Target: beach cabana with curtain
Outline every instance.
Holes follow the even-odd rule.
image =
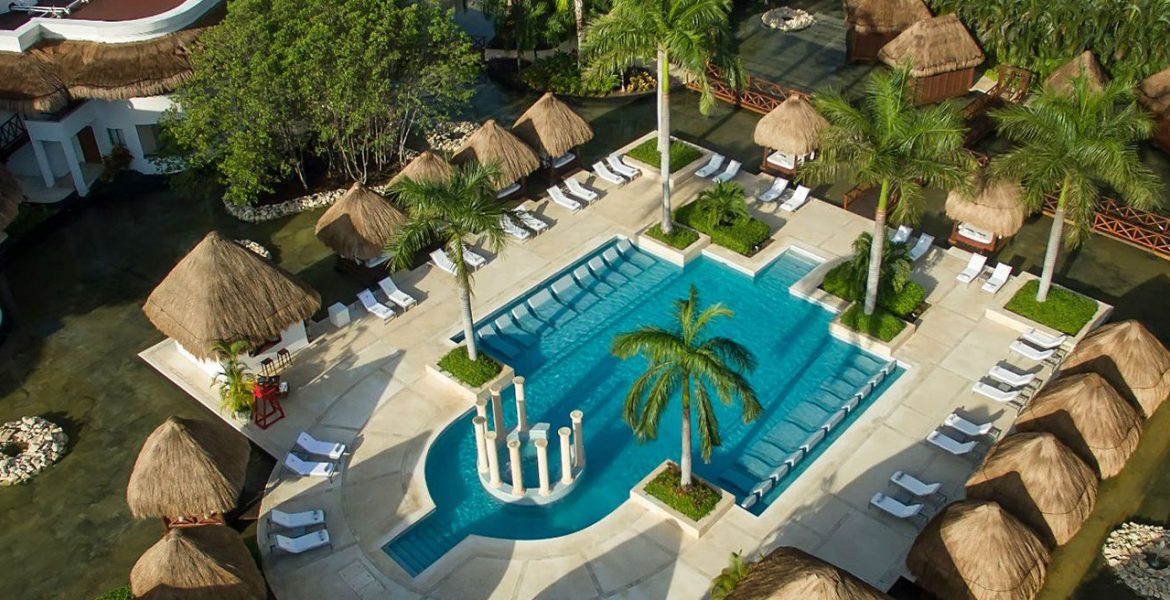
[[[131,592],[135,598],[145,600],[266,600],[268,593],[264,578],[239,534],[224,525],[208,525],[201,527],[169,530],[159,541],[145,551],[132,568],[129,576]]]
[[[909,571],[917,577],[917,584],[938,598],[949,600],[1031,600],[1043,585],[1050,553],[1031,529],[995,502],[967,500],[953,503],[934,516],[914,541],[906,561]]]
[[[1082,76],[1086,78],[1090,89],[1100,91],[1108,84],[1109,79],[1092,51],[1087,50],[1055,70],[1046,78],[1045,85],[1063,94],[1071,94],[1073,87],[1073,80],[1077,77]]]
[[[513,133],[535,150],[543,166],[549,170],[552,176],[570,169],[579,164],[577,148],[593,138],[594,133],[589,124],[566,104],[555,97],[552,92],[547,92],[523,113],[512,126]]]
[[[751,566],[749,572],[724,600],[890,600],[889,596],[879,591],[853,575],[799,549],[785,546],[777,548]]]
[[[220,368],[213,355],[212,347],[215,342],[247,341],[253,345],[252,353],[239,358],[254,372],[264,361],[294,352],[308,345],[305,323],[321,306],[320,296],[308,284],[232,240],[212,231],[174,267],[150,294],[143,308],[147,317],[156,328],[177,342],[179,352],[193,361],[211,375],[219,374]]]
[[[533,150],[515,135],[500,125],[493,119],[489,119],[467,139],[455,153],[451,162],[459,166],[472,162],[494,165],[499,171],[499,176],[495,182],[498,198],[504,199],[523,192],[525,178],[540,167],[540,161]]]
[[[1154,131],[1151,139],[1165,151],[1170,153],[1170,66],[1142,81],[1137,90],[1138,101],[1150,114],[1154,121]]]
[[[399,227],[407,221],[407,216],[382,196],[356,181],[317,221],[315,231],[318,238],[337,253],[340,259],[369,268],[377,268],[389,259],[385,253],[386,243]]]
[[[930,18],[932,14],[922,0],[846,0],[844,4],[845,22],[847,29],[847,56],[850,61],[877,61],[880,49],[917,21]]]
[[[127,487],[126,496],[131,515],[137,518],[162,518],[169,528],[222,521],[222,515],[235,507],[244,484],[250,449],[247,440],[224,424],[205,420],[170,417],[147,437],[134,464]]]
[[[1083,524],[1095,505],[1099,483],[1097,474],[1050,432],[1024,432],[1008,435],[994,446],[979,468],[966,482],[967,499],[994,501],[1031,528],[1050,549],[1067,543]]]
[[[1028,213],[1023,203],[1023,188],[1016,182],[990,181],[985,171],[981,170],[974,177],[972,192],[966,193],[954,189],[948,194],[945,205],[946,214],[954,221],[949,241],[953,245],[962,245],[985,251],[997,251],[1008,238],[1014,235],[1022,228]]]
[[[913,79],[915,101],[919,104],[927,104],[965,95],[974,83],[975,68],[984,61],[984,55],[974,38],[954,13],[917,21],[878,51],[880,60],[891,68],[897,68],[908,61],[911,66],[910,74]]]
[[[753,139],[756,144],[764,148],[761,170],[787,176],[792,176],[803,162],[813,159],[819,147],[818,136],[821,129],[827,125],[827,121],[816,111],[805,95],[792,92],[782,103],[758,121],[754,131]]]
[[[1065,374],[1092,372],[1100,374],[1126,399],[1134,404],[1141,414],[1149,419],[1170,393],[1170,353],[1152,333],[1136,320],[1128,320],[1102,326],[1084,337],[1065,358],[1060,367]]]
[[[454,171],[450,164],[441,156],[430,150],[426,150],[420,153],[390,180],[389,184],[391,188],[403,179],[409,179],[418,183],[432,183],[444,180],[452,175]]]

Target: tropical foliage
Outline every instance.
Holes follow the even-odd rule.
[[[559,0],[527,0],[522,2],[511,0],[483,0],[481,4],[484,13],[492,19],[496,27],[496,38],[493,45],[515,51],[518,65],[524,51],[534,52],[539,49],[555,47],[564,40],[574,23],[573,14],[560,9]],[[534,53],[531,58],[535,59]]]
[[[1038,284],[1038,280],[1032,280],[1025,283],[1006,304],[1005,309],[1069,335],[1076,335],[1097,312],[1098,306],[1094,300],[1063,288],[1055,288],[1051,290],[1048,299],[1044,302],[1035,301]]]
[[[882,262],[879,268],[880,278],[877,306],[901,318],[907,318],[922,304],[926,295],[925,288],[910,279],[912,266],[907,245],[903,243],[888,243],[883,246]],[[847,301],[852,302],[864,299],[871,255],[872,235],[865,231],[853,242],[853,254],[851,259],[833,268],[826,274],[822,287],[826,291]]]
[[[692,402],[697,412],[701,454],[705,462],[709,460],[713,448],[721,445],[718,423],[711,400],[712,390],[723,404],[729,405],[738,399],[743,422],[750,422],[759,415],[761,408],[754,391],[742,373],[756,369],[756,359],[747,348],[727,337],[707,336],[705,331],[716,319],[732,317],[733,311],[719,303],[701,308],[697,289],[692,285],[687,298],[675,300],[674,322],[670,328],[648,325],[614,337],[612,353],[623,360],[641,356],[648,362],[645,372],[634,381],[624,401],[623,416],[639,440],[656,439],[660,421],[669,403],[676,394],[680,397],[682,416],[681,487],[686,488],[692,484],[691,429]]]
[[[253,389],[256,379],[239,357],[250,350],[251,346],[247,341],[216,342],[211,349],[219,364],[222,372],[214,377],[212,384],[217,390],[221,400],[221,410],[234,414],[238,414],[250,412],[254,402]]]
[[[654,239],[664,243],[678,250],[684,250],[699,239],[699,234],[695,231],[686,227],[676,227],[669,235],[662,232],[661,224],[656,224],[646,230],[646,235]]]
[[[743,186],[733,181],[717,182],[714,187],[705,189],[698,195],[694,212],[694,218],[700,219],[711,227],[729,227],[741,219],[749,216]]]
[[[713,579],[709,594],[709,600],[724,600],[738,585],[751,570],[752,565],[744,561],[740,553],[734,551],[730,556],[728,566],[721,570],[720,574]]]
[[[721,498],[720,492],[713,488],[701,482],[696,482],[688,486],[681,485],[681,473],[679,467],[673,463],[669,463],[664,470],[646,484],[644,489],[646,493],[660,500],[668,506],[694,521],[698,522],[712,511],[716,506]]]
[[[586,96],[604,96],[618,88],[622,80],[617,74],[606,72],[584,72],[579,68],[576,60],[570,54],[558,53],[549,57],[536,60],[521,70],[521,79],[525,85],[538,90],[551,91],[559,95]]]
[[[702,156],[702,152],[691,145],[679,141],[671,140],[669,148],[669,163],[671,171],[675,171],[697,160]],[[660,165],[662,161],[658,146],[659,140],[652,138],[646,140],[628,151],[628,156],[649,165]]]
[[[474,361],[469,358],[467,346],[459,346],[448,353],[439,360],[438,365],[441,370],[446,372],[456,379],[473,388],[478,388],[498,376],[502,368],[498,362],[486,355],[480,356]]]

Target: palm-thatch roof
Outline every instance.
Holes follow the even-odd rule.
[[[1140,323],[1133,319],[1103,326],[1089,334],[1078,343],[1062,363],[1062,371],[1066,373],[1095,372],[1101,375],[1125,398],[1134,403],[1144,416],[1150,417],[1170,393],[1170,352]]]
[[[127,501],[132,515],[137,518],[163,517],[190,518],[226,512],[235,507],[244,482],[250,447],[246,439],[222,424],[204,420],[170,417],[147,437],[137,458],[127,486]]]
[[[818,133],[828,123],[813,107],[803,94],[790,94],[782,103],[758,121],[753,135],[754,142],[760,146],[773,149],[792,156],[805,156],[818,149]]]
[[[922,0],[845,0],[845,19],[857,31],[863,33],[895,33],[903,31],[917,21],[930,18],[932,15]]]
[[[1170,115],[1170,66],[1142,81],[1138,88],[1138,98],[1146,108],[1156,116],[1165,116]]]
[[[149,296],[143,308],[149,320],[164,334],[174,339],[189,352],[200,358],[211,358],[211,346],[216,342],[248,341],[255,343],[278,337],[290,325],[308,318],[320,308],[320,296],[303,281],[233,241],[213,231],[173,268]]]
[[[851,574],[799,549],[791,547],[779,547],[753,565],[748,573],[724,599],[729,600],[889,600],[889,596],[875,589]]]
[[[392,205],[382,196],[366,187],[359,182],[355,182],[317,221],[315,232],[318,238],[342,257],[365,261],[381,256],[390,237],[407,220],[407,216]]]
[[[966,482],[966,498],[995,501],[1027,525],[1050,547],[1064,544],[1078,531],[1094,507],[1098,488],[1097,474],[1053,435],[1045,432],[1028,432],[1008,435],[995,445],[979,469]]]
[[[130,587],[134,598],[146,600],[264,600],[267,596],[266,583],[240,536],[234,530],[222,525],[207,525],[196,527],[169,529],[161,539],[143,553],[130,572]]]
[[[959,190],[952,190],[948,195],[945,206],[946,214],[954,220],[970,224],[981,230],[989,232],[1001,237],[1009,237],[1018,232],[1024,223],[1028,212],[1022,198],[1023,189],[1018,183],[1003,181],[991,181],[985,172],[979,172],[973,178],[972,192],[969,194]]]
[[[524,112],[515,122],[512,127],[513,132],[542,156],[550,158],[560,157],[575,147],[582,145],[593,138],[594,133],[589,124],[566,104],[555,97],[552,92],[546,92],[541,98]]]
[[[1044,545],[1028,527],[994,502],[968,500],[953,503],[933,517],[916,539],[906,560],[907,567],[917,578],[918,584],[937,597],[949,600],[1031,600],[1042,586],[1050,554]]]
[[[0,165],[0,232],[16,218],[19,211],[18,206],[24,199],[24,194],[19,181],[12,174],[5,165]]]
[[[1073,80],[1077,77],[1082,76],[1086,78],[1089,88],[1096,91],[1102,90],[1108,83],[1109,79],[1092,51],[1087,50],[1052,72],[1045,81],[1045,85],[1052,89],[1064,94],[1072,93]]]
[[[453,172],[451,165],[441,156],[432,151],[428,150],[419,154],[390,180],[389,185],[393,185],[404,179],[408,179],[420,183],[441,181],[451,176]]]
[[[911,65],[910,75],[917,78],[927,77],[945,72],[961,70],[977,66],[983,62],[984,55],[973,37],[954,13],[917,21],[882,48],[878,55],[880,60],[892,67],[898,67],[908,60]]]
[[[31,53],[0,52],[0,110],[27,114],[39,112],[54,112],[68,105],[70,98],[68,91],[50,65],[44,63]]]
[[[492,164],[498,169],[500,174],[495,183],[495,189],[502,190],[539,168],[540,162],[533,150],[517,137],[501,126],[493,119],[489,119],[467,139],[454,155],[452,163],[458,165],[475,162],[485,165]]]

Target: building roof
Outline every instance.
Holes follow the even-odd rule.
[[[1063,373],[1095,372],[1103,376],[1123,397],[1132,402],[1148,419],[1170,393],[1170,353],[1152,333],[1136,320],[1128,320],[1103,326],[1084,337],[1073,349],[1064,360],[1061,367]]]
[[[203,525],[195,527],[173,528],[167,531],[159,541],[145,551],[133,567],[129,577],[133,597],[144,600],[265,600],[268,595],[266,583],[260,571],[239,534],[229,527],[222,525]]]
[[[499,171],[500,175],[494,183],[497,190],[503,190],[539,168],[540,162],[533,150],[517,137],[497,123],[495,119],[489,119],[467,139],[454,155],[452,163],[460,165],[470,162],[477,162],[484,165],[493,164]]]
[[[1101,91],[1108,83],[1109,79],[1092,51],[1087,50],[1055,70],[1044,80],[1047,86],[1066,95],[1072,92],[1073,80],[1079,76],[1085,76],[1090,90]]]
[[[968,223],[980,229],[1002,237],[1012,236],[1022,228],[1028,212],[1022,200],[1023,188],[1017,183],[1000,181],[996,182],[989,181],[986,172],[981,171],[973,176],[973,191],[969,194],[954,189],[948,194],[945,205],[946,214],[956,221]]]
[[[953,13],[916,22],[879,50],[879,59],[894,68],[908,61],[911,66],[911,76],[918,78],[976,67],[984,61],[984,54],[971,34],[955,14]]]
[[[430,150],[425,150],[412,160],[390,180],[389,185],[393,186],[403,179],[410,179],[418,183],[441,181],[451,176],[454,171],[450,164],[440,155]]]
[[[315,232],[318,238],[342,257],[360,260],[370,260],[381,256],[389,239],[400,226],[407,221],[407,216],[392,205],[383,197],[360,183],[354,183],[317,221]]]
[[[594,133],[589,124],[566,104],[555,97],[552,92],[547,92],[513,123],[512,131],[521,139],[526,142],[540,154],[551,158],[560,157],[572,149],[593,139]]]
[[[846,0],[844,4],[846,21],[853,26],[855,31],[863,33],[897,33],[906,29],[915,22],[932,17],[929,10],[922,0]]]
[[[853,575],[799,549],[785,546],[777,548],[751,566],[747,574],[724,600],[890,600],[888,596]]]

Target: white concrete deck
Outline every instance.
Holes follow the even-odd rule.
[[[922,441],[952,410],[961,409],[972,418],[993,420],[1006,432],[1017,412],[972,394],[970,385],[1006,355],[1015,330],[985,317],[985,309],[1008,299],[1020,283],[1014,280],[994,298],[975,285],[955,285],[954,277],[966,263],[966,253],[934,250],[917,266],[916,279],[928,286],[930,307],[914,335],[893,354],[910,369],[758,518],[736,507],[699,540],[689,539],[667,522],[628,501],[590,528],[561,538],[526,542],[470,537],[417,578],[411,579],[380,547],[432,507],[423,477],[424,449],[444,427],[470,407],[433,384],[423,367],[446,351],[459,316],[451,277],[427,266],[396,277],[404,289],[420,298],[419,306],[385,325],[369,317],[319,337],[296,357],[286,376],[294,390],[285,404],[288,417],[265,432],[244,424],[241,431],[278,458],[291,447],[296,434],[303,429],[322,439],[345,441],[355,450],[333,482],[295,478],[277,469],[270,482],[262,511],[324,508],[334,547],[297,556],[275,555],[263,548],[264,571],[273,590],[281,600],[332,598],[700,598],[733,551],[755,554],[783,544],[801,547],[885,590],[904,572],[903,559],[917,531],[915,523],[897,521],[867,507],[873,492],[889,490],[888,479],[895,470],[907,470],[925,480],[942,481],[948,498],[957,498],[975,463],[931,449]],[[542,201],[536,211],[554,226],[546,233],[526,243],[512,243],[475,276],[475,309],[482,315],[616,234],[632,235],[659,216],[658,180],[650,174],[620,189],[588,179],[588,184],[605,192],[601,201],[575,215]],[[872,223],[824,202],[813,201],[793,215],[754,206],[753,211],[777,227],[772,246],[743,265],[757,269],[792,244],[829,258],[849,253],[851,242]],[[196,375],[165,341],[143,353],[145,359],[214,411],[217,401],[203,374]],[[692,178],[676,186],[675,206],[693,198],[706,182]],[[742,173],[736,178],[752,193],[765,188],[769,180]],[[262,522],[258,535],[263,547],[267,529]]]

